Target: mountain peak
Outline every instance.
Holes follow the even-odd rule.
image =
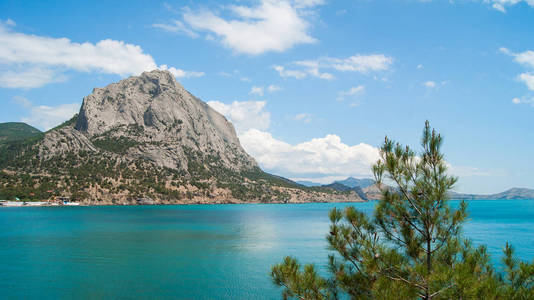
[[[158,165],[174,169],[187,169],[186,152],[191,150],[198,153],[217,155],[226,167],[241,170],[257,167],[256,162],[242,149],[232,124],[223,116],[183,88],[169,71],[155,70],[148,72],[144,72],[139,76],[133,76],[101,88],[94,89],[92,93],[84,98],[74,129],[81,133],[94,143],[110,143],[114,140],[129,140],[133,146],[126,149],[126,154],[150,159]]]

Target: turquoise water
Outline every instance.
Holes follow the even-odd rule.
[[[286,255],[295,255],[303,262],[314,262],[321,266],[326,262],[327,251],[325,237],[329,224],[327,213],[332,207],[343,207],[349,204],[301,204],[297,205],[227,205],[92,207],[37,207],[0,209],[0,298],[27,299],[77,299],[81,298],[146,299],[178,298],[183,299],[279,299],[280,290],[272,285],[268,276],[270,265],[280,261]],[[470,220],[463,231],[477,243],[486,243],[496,262],[506,241],[512,242],[523,259],[534,260],[534,200],[491,201],[479,200],[469,202]],[[375,202],[352,204],[363,211],[371,213]]]

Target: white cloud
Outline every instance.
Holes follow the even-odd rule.
[[[265,90],[266,91],[270,93],[273,93],[282,89],[279,86],[273,85],[272,84],[266,87],[265,89],[263,86],[252,86],[251,90],[250,90],[249,94],[254,95],[256,95],[261,97],[265,94]]]
[[[530,90],[534,91],[534,74],[530,73],[523,73],[518,76],[519,80],[525,83],[529,90]]]
[[[298,69],[287,69],[283,66],[277,65],[273,67],[281,77],[293,77],[297,79],[302,79],[308,76],[316,77],[322,79],[331,80],[335,78],[333,74],[322,71],[322,69],[328,69],[340,72],[355,72],[364,73],[384,71],[389,69],[393,62],[393,58],[380,54],[363,55],[358,54],[347,58],[341,58],[325,57],[314,60],[310,60],[294,61],[289,65],[301,67]]]
[[[340,71],[358,71],[356,72],[366,73],[370,71],[382,71],[388,69],[392,63],[392,58],[386,56],[382,54],[374,54],[372,55],[355,55],[345,59],[331,58],[326,58],[331,62],[331,66],[336,69]]]
[[[503,47],[502,47],[498,50],[501,52],[508,55],[513,56],[515,61],[520,64],[524,65],[528,67],[534,68],[534,51],[529,50],[524,52],[516,53],[513,52],[507,48]]]
[[[321,64],[317,61],[310,60],[306,61],[297,61],[293,62],[293,64],[304,67],[306,73],[314,77],[322,79],[330,80],[335,79],[333,75],[329,73],[319,71],[320,65]]]
[[[520,97],[516,97],[512,99],[512,103],[517,104],[527,104],[533,106],[534,106],[534,97],[526,97],[518,98]]]
[[[532,0],[484,0],[484,2],[487,2],[492,3],[492,7],[497,10],[504,13],[506,12],[506,6],[513,6],[522,2],[526,3],[527,4],[532,7],[534,7],[534,1]]]
[[[225,7],[236,17],[232,18],[223,18],[216,12],[205,10],[197,11],[187,10],[183,13],[183,21],[190,26],[192,30],[207,32],[209,36],[214,35],[218,37],[223,45],[239,53],[256,55],[271,51],[282,52],[301,44],[315,43],[316,39],[310,35],[309,30],[311,26],[306,17],[310,9],[324,1],[304,0],[289,1],[285,0],[278,1],[272,0],[261,0],[256,6],[241,6],[233,5]]]
[[[519,53],[515,55],[515,59],[518,63],[534,68],[534,51],[524,51],[526,52]]]
[[[256,95],[260,96],[260,97],[264,95],[264,89],[263,87],[253,86],[250,91],[249,94]]]
[[[281,89],[281,87],[274,85],[269,85],[267,89],[270,93],[277,92],[275,91],[280,91]]]
[[[285,69],[285,67],[277,65],[273,66],[273,68],[278,72],[281,77],[284,78],[292,77],[298,79],[302,79],[306,77],[307,75],[305,72],[297,70],[291,70]]]
[[[371,165],[375,163],[379,157],[378,149],[363,143],[351,146],[343,143],[339,136],[330,134],[322,138],[317,138],[294,145],[278,140],[269,133],[255,129],[250,129],[239,137],[245,150],[253,156],[263,168],[269,171],[291,177],[318,177],[337,176],[341,178],[352,175],[371,176]]]
[[[158,67],[158,68],[162,70],[167,70],[176,77],[179,78],[199,77],[201,77],[205,75],[205,73],[204,72],[190,71],[186,71],[172,67],[168,67],[167,65],[162,65]]]
[[[417,67],[417,69],[423,69],[423,65],[422,64],[418,64]]]
[[[73,117],[80,110],[80,103],[63,104],[56,106],[48,106],[42,105],[38,106],[34,106],[33,103],[26,98],[18,96],[13,97],[13,101],[17,103],[28,110],[29,115],[22,118],[21,121],[46,131]]]
[[[250,82],[251,80],[251,79],[245,76],[243,76],[239,70],[235,70],[231,73],[223,71],[219,72],[219,75],[225,77],[229,78],[232,77],[238,77],[239,79],[240,80],[244,82]]]
[[[164,65],[158,66],[150,55],[145,53],[140,46],[110,39],[102,40],[94,44],[89,42],[77,43],[65,38],[56,38],[25,34],[13,31],[11,27],[0,24],[0,66],[3,71],[0,75],[2,87],[21,88],[39,87],[64,77],[62,73],[67,70],[73,70],[83,72],[94,72],[108,74],[116,74],[121,76],[136,75],[144,71],[150,71],[158,68],[167,69],[178,77],[199,76],[202,72],[187,72],[173,67],[169,68]],[[14,72],[29,75],[24,78],[8,79]]]
[[[295,6],[300,8],[307,7],[312,7],[320,5],[323,5],[325,2],[325,0],[295,0]]]
[[[52,70],[40,67],[28,67],[30,68],[17,70],[18,71],[10,70],[0,72],[0,88],[36,88],[54,82],[62,81],[64,78],[56,74]]]
[[[534,69],[534,51],[530,50],[518,53],[515,53],[505,47],[501,47],[499,50],[503,53],[510,56],[514,57],[514,61],[528,68]],[[526,85],[529,90],[534,91],[534,73],[528,72],[524,72],[517,76],[518,80],[522,82]]]
[[[358,85],[360,86],[352,87],[347,91],[342,91],[338,93],[338,100],[341,101],[345,99],[345,97],[349,96],[353,96],[363,94],[365,91],[365,87],[362,85]]]
[[[310,122],[312,118],[310,114],[304,113],[300,113],[296,115],[295,114],[294,120],[306,123],[308,123]]]
[[[261,130],[266,130],[270,124],[270,113],[264,110],[266,103],[265,101],[246,101],[242,102],[236,101],[230,104],[226,104],[219,101],[209,101],[208,104],[214,109],[228,118],[234,125],[238,133],[239,134],[253,128]]]
[[[433,81],[428,81],[423,84],[423,85],[428,88],[434,88],[436,87],[436,83]]]
[[[165,24],[157,23],[152,25],[152,27],[164,30],[164,31],[176,33],[182,33],[188,36],[193,38],[197,38],[198,34],[183,24],[181,21],[177,20],[172,20],[171,24]]]

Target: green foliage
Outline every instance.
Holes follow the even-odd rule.
[[[120,137],[104,137],[97,139],[92,140],[92,143],[97,147],[104,150],[112,152],[118,154],[125,154],[129,148],[139,145],[139,143],[127,137],[122,136]]]
[[[63,128],[67,126],[73,125],[77,122],[78,114],[75,114],[72,118],[53,128],[47,131],[48,132],[49,132]]]
[[[29,125],[24,123],[12,122],[6,123],[0,123],[0,146],[14,142],[22,141],[27,140],[33,137],[40,135],[41,131]]]
[[[467,217],[467,205],[463,201],[456,210],[449,207],[447,195],[456,182],[456,178],[448,175],[446,164],[440,149],[442,142],[441,136],[431,129],[427,121],[422,136],[422,151],[418,156],[408,147],[404,147],[386,138],[380,152],[380,160],[373,167],[376,181],[383,191],[372,218],[350,206],[343,210],[333,209],[330,213],[331,226],[327,239],[330,247],[336,254],[329,257],[330,280],[318,276],[311,265],[305,265],[303,271],[294,259],[286,258],[283,262],[272,267],[271,276],[275,284],[283,287],[283,298],[293,297],[303,299],[338,299],[337,290],[341,291],[352,299],[534,299],[534,264],[519,262],[513,257],[513,249],[507,245],[505,249],[505,276],[500,276],[494,269],[484,246],[474,247],[469,240],[462,237],[461,228]],[[386,188],[383,183],[384,179],[396,185],[395,189]]]

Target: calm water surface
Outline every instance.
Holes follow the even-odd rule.
[[[176,298],[183,299],[279,299],[280,290],[271,284],[268,274],[271,265],[280,261],[286,255],[296,256],[303,262],[314,262],[319,266],[324,265],[328,252],[325,239],[329,223],[327,213],[332,207],[343,207],[349,204],[303,204],[299,205],[208,205],[184,206],[77,207],[0,208],[0,298],[15,299],[77,299],[81,298],[146,299]],[[534,260],[534,200],[491,201],[479,200],[469,202],[470,220],[463,231],[478,244],[487,244],[494,260],[498,262],[502,248],[507,241],[513,243],[522,259]],[[353,204],[359,209],[371,214],[375,202]]]

